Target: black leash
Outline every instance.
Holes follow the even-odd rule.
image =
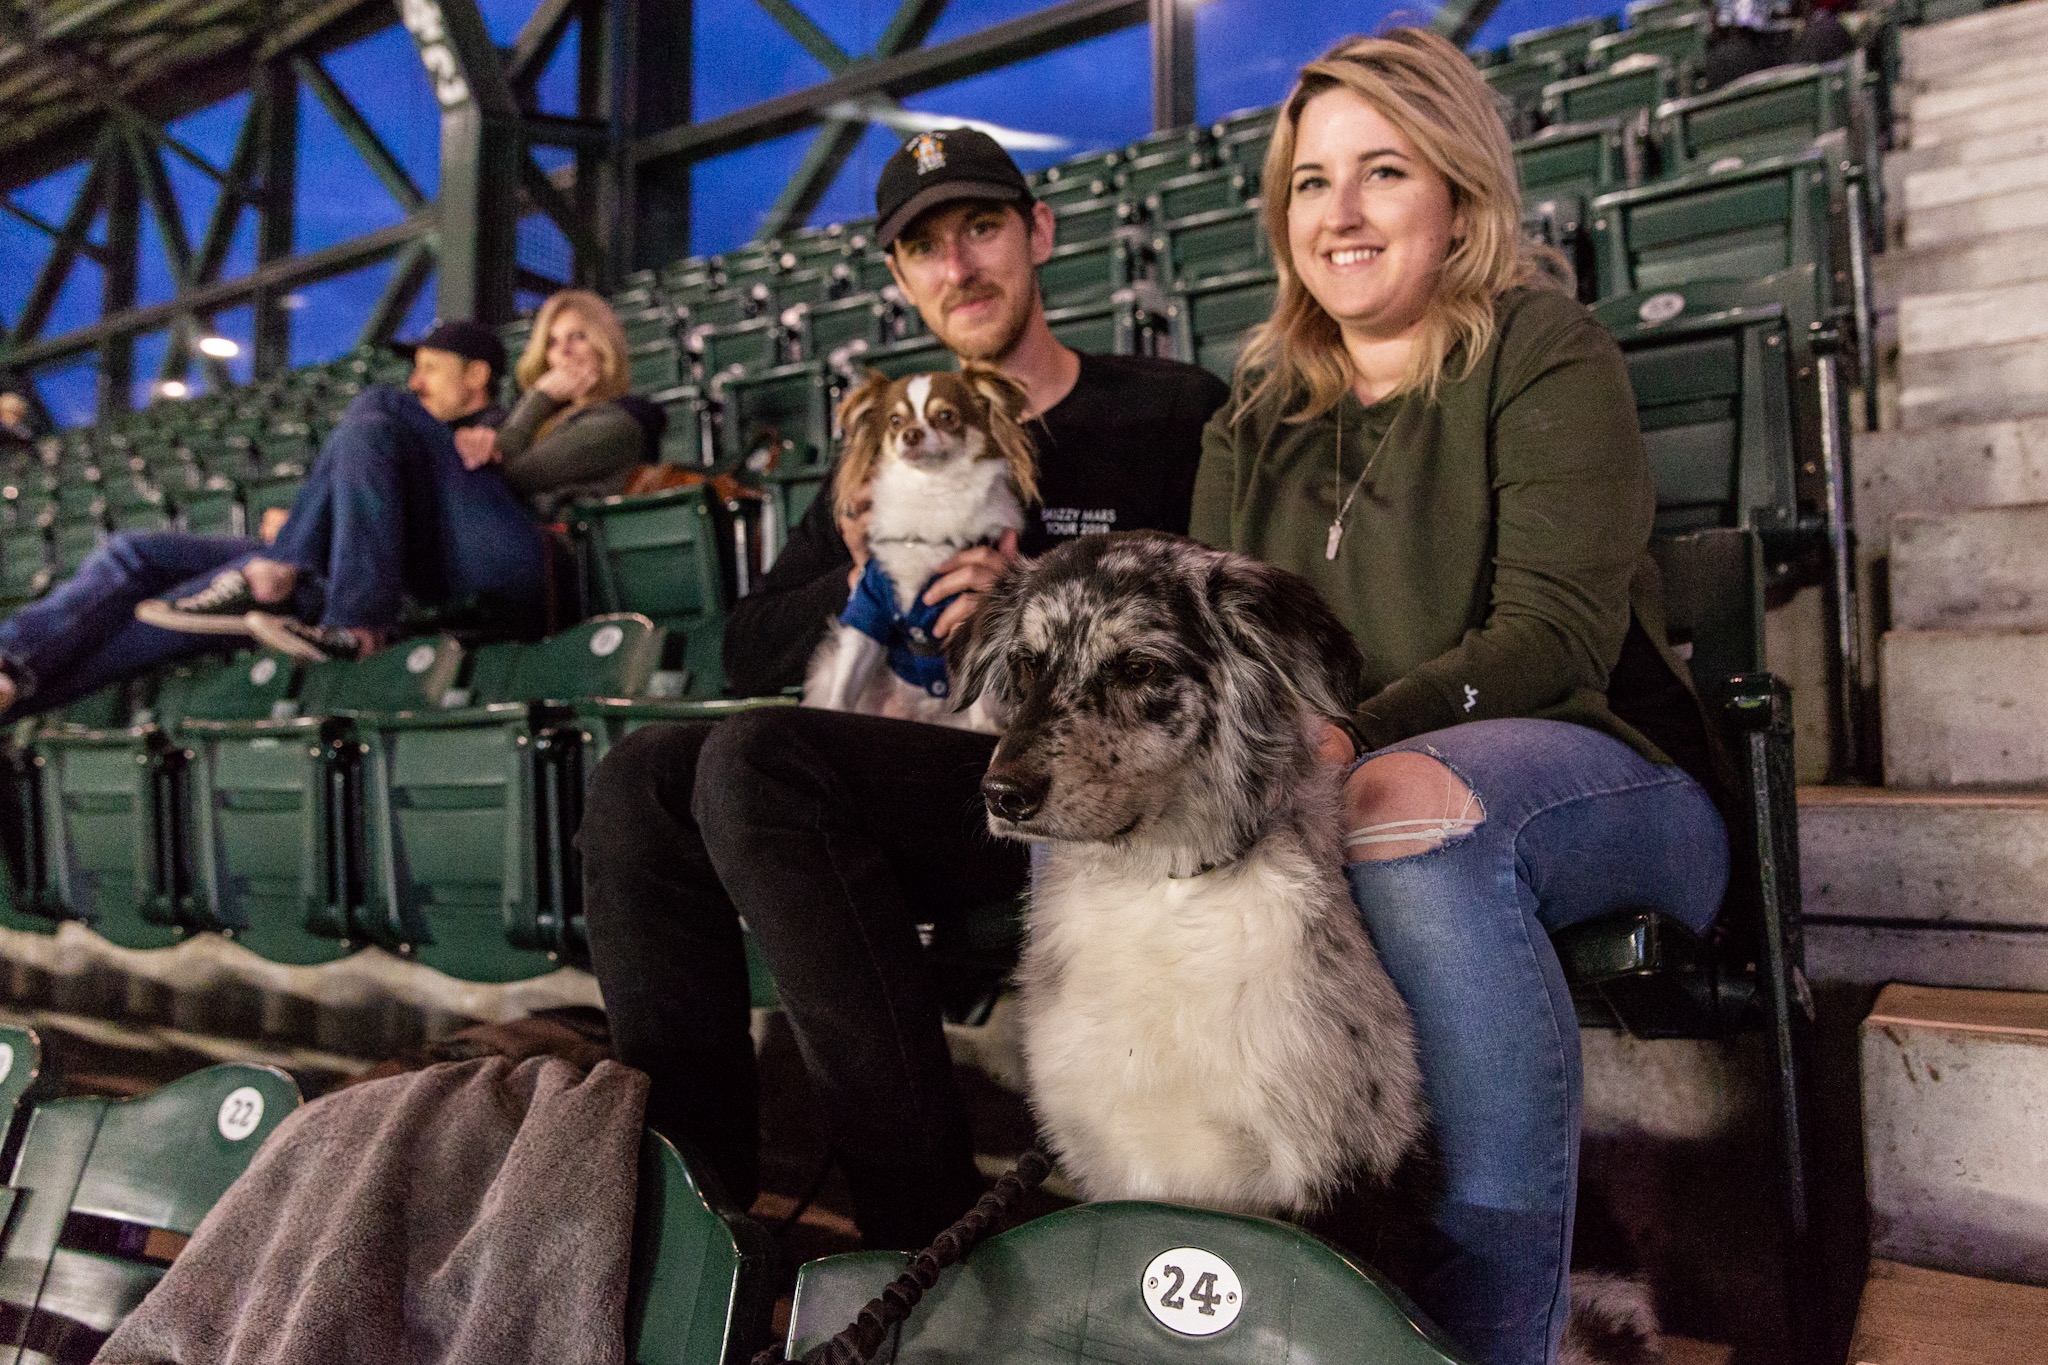
[[[893,1328],[906,1320],[944,1269],[959,1262],[978,1244],[1007,1224],[1025,1195],[1045,1181],[1052,1168],[1049,1159],[1035,1149],[1024,1153],[1014,1170],[1002,1177],[965,1215],[940,1234],[931,1245],[917,1255],[896,1279],[860,1310],[853,1323],[828,1342],[814,1358],[816,1365],[869,1365]],[[755,1355],[751,1365],[789,1365],[781,1345],[773,1345]]]

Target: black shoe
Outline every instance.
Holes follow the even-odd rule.
[[[308,624],[295,618],[264,611],[252,611],[245,616],[246,632],[263,645],[303,660],[318,662],[336,659],[357,660],[369,653],[357,635],[348,630]]]
[[[251,633],[244,617],[262,607],[255,598],[243,573],[237,569],[227,569],[216,575],[205,589],[175,600],[151,599],[138,604],[134,613],[138,620],[159,628],[190,633],[247,635]]]

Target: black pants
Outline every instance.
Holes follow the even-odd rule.
[[[758,1191],[758,1082],[748,1028],[748,992],[739,920],[744,917],[771,968],[810,1076],[823,1125],[847,1174],[864,1240],[870,1247],[919,1248],[969,1206],[982,1188],[943,1036],[937,997],[914,925],[1019,892],[1027,876],[1024,850],[988,835],[978,789],[994,739],[944,728],[790,706],[743,712],[714,725],[651,726],[616,745],[596,771],[581,831],[588,933],[619,1059],[650,1074],[649,1123],[704,1157],[742,1206]]]

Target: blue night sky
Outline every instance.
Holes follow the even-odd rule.
[[[1067,140],[1066,149],[1018,158],[1027,169],[1127,143],[1149,132],[1149,37],[1142,26],[906,99],[916,110],[970,116]],[[1196,14],[1198,117],[1204,122],[1284,96],[1294,69],[1341,37],[1411,15],[1426,19],[1435,5],[1315,0],[1206,0]],[[702,120],[819,83],[828,73],[751,0],[699,0],[695,14],[695,115]],[[438,115],[409,37],[396,25],[325,58],[326,67],[423,191],[432,197],[438,178]],[[315,251],[397,222],[403,214],[310,91],[301,93],[296,248]],[[701,164],[693,170],[693,249],[708,254],[748,241],[817,133],[808,130]],[[388,261],[308,287],[293,297],[292,362],[317,363],[346,352],[372,308],[391,267]],[[812,221],[826,223],[871,212],[873,180],[901,135],[871,128],[826,194]],[[11,216],[0,216],[0,323],[11,326],[50,247],[47,237]],[[796,0],[850,56],[870,53],[896,8],[896,0]],[[1620,0],[1504,0],[1475,45],[1496,46],[1517,32],[1620,9]],[[179,121],[173,133],[224,166],[247,113],[249,98],[242,94]],[[97,365],[88,360],[37,376],[43,399],[65,426],[92,420]],[[941,43],[1042,8],[1045,0],[952,0],[927,41]],[[79,260],[43,334],[56,335],[93,322],[98,315],[102,273],[91,261]],[[48,221],[62,221],[85,175],[80,164],[16,191],[13,201]],[[551,223],[531,217],[519,229],[519,260],[548,276],[567,274],[569,247]],[[165,157],[193,242],[203,234],[217,188],[177,157]],[[157,229],[144,207],[139,304],[163,302],[175,292]],[[552,112],[573,112],[576,36],[572,31],[540,83],[542,106]],[[537,0],[479,0],[494,40],[508,47]],[[161,332],[137,341],[135,402],[143,402],[168,342]],[[247,273],[254,260],[254,216],[244,213],[223,278]],[[248,345],[252,318],[246,308],[216,316],[216,331]],[[432,318],[431,280],[402,332],[421,331]],[[247,355],[229,367],[247,378]]]

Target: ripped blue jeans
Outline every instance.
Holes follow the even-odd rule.
[[[1727,878],[1728,844],[1722,821],[1703,788],[1679,768],[1652,764],[1602,732],[1559,721],[1507,719],[1476,722],[1416,737],[1361,758],[1406,751],[1430,755],[1448,767],[1477,797],[1465,820],[1448,819],[1441,847],[1347,866],[1353,895],[1388,971],[1415,1015],[1424,1082],[1444,1157],[1444,1193],[1435,1215],[1437,1254],[1412,1292],[1419,1305],[1479,1365],[1542,1365],[1555,1360],[1565,1320],[1577,1176],[1582,1074],[1577,1022],[1550,932],[1627,907],[1656,909],[1704,931],[1718,912]]]

